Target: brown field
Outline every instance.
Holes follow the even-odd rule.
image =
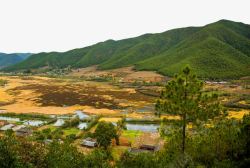
[[[7,86],[0,88],[0,107],[3,111],[19,113],[33,113],[56,114],[64,114],[73,113],[75,110],[80,109],[93,114],[117,114],[122,108],[131,107],[139,107],[153,102],[153,98],[140,93],[131,88],[124,88],[124,89],[104,83],[74,80],[75,79],[56,79],[44,77],[38,77],[36,76],[27,78],[19,77],[7,77],[1,77],[1,79],[9,80]]]

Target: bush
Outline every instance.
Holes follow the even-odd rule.
[[[97,126],[96,130],[95,131],[95,136],[97,140],[98,145],[105,148],[106,150],[107,148],[111,143],[111,140],[114,138],[118,139],[116,138],[118,137],[116,131],[116,130],[113,124],[112,123],[101,121],[103,122],[100,122]]]
[[[148,168],[157,167],[157,164],[154,155],[150,153],[132,154],[128,152],[125,152],[121,157],[120,161],[118,163],[118,167],[121,168],[128,168],[126,167],[133,168]]]
[[[80,121],[81,120],[77,117],[75,118],[73,118],[69,120],[65,121],[65,122],[62,127],[62,128],[75,127],[79,125]]]
[[[66,136],[66,141],[73,142],[75,140],[76,140],[77,137],[76,134],[71,134]]]

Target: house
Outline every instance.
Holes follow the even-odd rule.
[[[54,125],[54,126],[59,127],[63,126],[65,122],[63,119],[58,119]]]
[[[54,141],[50,139],[46,139],[45,141],[44,139],[44,142],[46,145],[52,143]]]
[[[152,151],[153,152],[158,150],[158,147],[153,145],[144,145],[146,144],[142,145],[138,148],[142,150]]]
[[[12,129],[15,125],[13,124],[6,124],[8,125],[4,125],[4,126],[0,128],[1,131],[4,131]]]
[[[16,136],[22,136],[22,137],[31,135],[32,134],[32,130],[29,128],[25,127],[25,128],[18,129],[16,132]]]
[[[24,125],[17,125],[19,126],[15,126],[11,129],[15,132],[20,129],[23,128],[27,127]]]
[[[87,147],[91,147],[92,148],[97,146],[97,144],[96,140],[89,137],[85,139],[84,139],[81,144],[82,145]]]
[[[159,150],[159,147],[158,146],[150,145],[143,145],[139,146],[139,148],[130,148],[128,151],[131,153],[138,154],[136,153],[150,152],[154,152]]]

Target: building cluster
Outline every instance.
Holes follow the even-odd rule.
[[[27,126],[23,125],[18,125],[10,123],[9,123],[6,121],[0,121],[0,131],[4,131],[11,130],[15,132],[16,136],[28,136],[32,134],[32,129]]]

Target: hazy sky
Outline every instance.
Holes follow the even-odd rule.
[[[222,19],[226,19],[243,22],[250,24],[250,0],[157,0],[0,0],[0,52],[31,52],[54,51],[65,51],[70,49],[84,47],[102,41],[109,39],[115,39],[115,40],[137,36],[146,33],[162,32],[170,29],[188,26],[201,26]]]

